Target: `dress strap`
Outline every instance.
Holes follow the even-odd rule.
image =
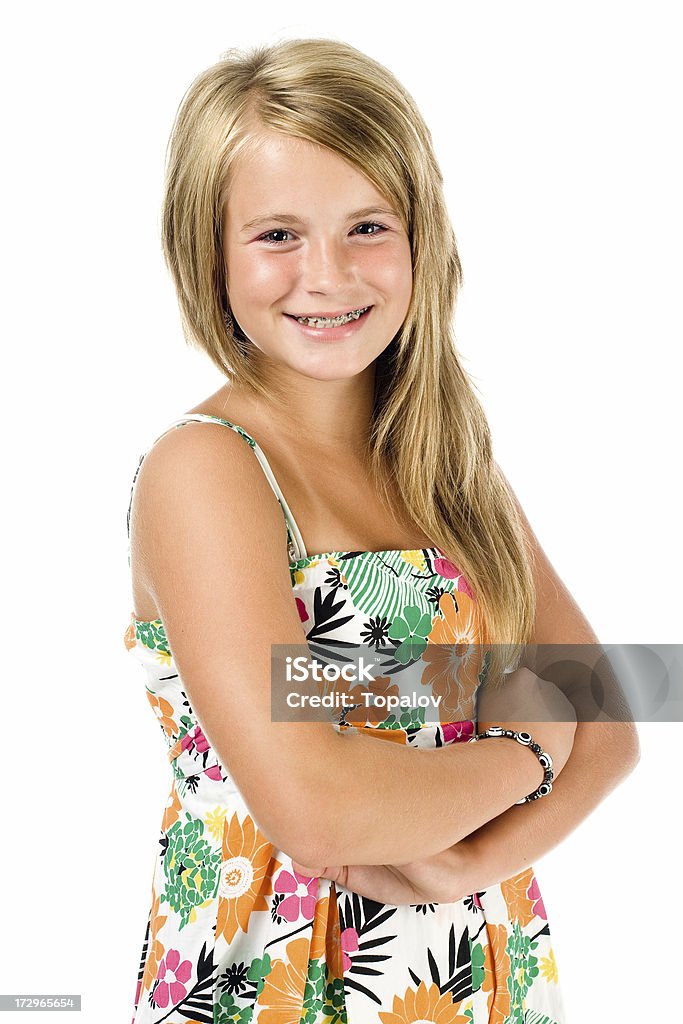
[[[283,511],[287,533],[288,551],[290,562],[306,557],[304,542],[300,531],[286,501],[265,454],[256,441],[240,426],[222,418],[202,413],[192,413],[179,418],[170,424],[152,443],[141,456],[133,480],[127,518],[127,532],[130,539],[130,517],[134,488],[141,465],[147,453],[159,439],[171,430],[181,426],[188,422],[217,422],[232,429],[245,439],[254,452]]]

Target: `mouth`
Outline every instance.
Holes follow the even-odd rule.
[[[360,319],[368,314],[373,306],[366,306],[338,314],[305,314],[301,315],[286,313],[285,315],[299,323],[305,326],[321,329],[339,327]]]

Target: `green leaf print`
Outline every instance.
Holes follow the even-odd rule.
[[[343,979],[337,978],[330,978],[328,964],[322,959],[314,959],[309,961],[307,979],[303,1003],[303,1013],[300,1020],[300,1024],[316,1024],[323,1017],[326,1024],[347,1024],[343,985]]]
[[[195,910],[214,897],[218,890],[221,859],[221,851],[204,838],[205,825],[201,819],[194,818],[186,811],[186,820],[183,825],[178,819],[166,833],[168,845],[162,861],[166,880],[161,902],[166,902],[180,917],[179,929],[184,928],[193,916]]]
[[[342,978],[334,978],[326,984],[324,1002],[322,1008],[322,1013],[325,1018],[325,1024],[347,1024],[347,1017],[344,994],[344,983]]]
[[[214,1024],[250,1024],[253,1017],[254,1009],[253,1005],[247,1006],[239,1007],[232,994],[224,992],[214,1006],[213,1012]]]
[[[324,1000],[325,978],[325,970],[320,960],[310,960],[308,966],[307,982],[304,993],[303,1008],[300,1024],[314,1024],[318,1019]]]
[[[146,622],[142,622],[135,620],[135,632],[136,636],[144,646],[152,650],[157,650],[161,653],[170,655],[170,650],[162,621],[158,620]]]
[[[513,922],[513,929],[508,938],[506,950],[510,960],[510,971],[507,982],[511,1002],[510,1015],[506,1020],[505,1024],[526,1024],[524,1017],[524,1001],[528,990],[533,980],[539,973],[537,958],[531,953],[531,949],[536,947],[537,943],[533,943],[530,937],[523,934],[518,919]]]
[[[527,1010],[524,1017],[524,1024],[558,1024],[555,1020],[548,1016],[536,1011]]]
[[[388,638],[401,641],[394,654],[397,661],[404,665],[421,657],[427,646],[426,638],[431,630],[432,624],[431,616],[427,613],[422,612],[418,605],[409,605],[404,607],[403,614],[395,617],[388,632]]]
[[[485,952],[480,942],[473,946],[470,940],[470,954],[472,974],[472,992],[476,991],[482,987],[485,976],[484,966],[485,960]]]
[[[263,957],[253,959],[247,969],[244,962],[234,962],[224,968],[215,990],[214,1000],[214,1024],[249,1024],[253,1016],[255,1003],[265,984],[265,979],[272,969],[270,954],[266,953]],[[237,1000],[247,1001],[247,1005],[241,1005]],[[224,989],[219,996],[218,989]],[[247,985],[245,979],[253,984]]]
[[[260,958],[255,958],[252,962],[247,972],[247,976],[250,981],[264,981],[266,976],[269,974],[272,968],[270,954],[266,953],[264,957]]]

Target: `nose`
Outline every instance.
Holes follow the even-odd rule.
[[[336,294],[343,292],[354,279],[356,274],[353,253],[342,243],[336,240],[319,238],[309,240],[302,255],[300,266],[301,284],[309,293]]]

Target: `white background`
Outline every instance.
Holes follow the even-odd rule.
[[[343,4],[15,4],[7,15],[1,63],[5,156],[2,164],[4,328],[2,399],[4,578],[0,992],[82,993],[86,1024],[123,1024],[130,1019],[161,817],[171,779],[161,735],[145,698],[142,670],[127,654],[122,640],[131,609],[124,521],[137,457],[162,428],[222,383],[208,359],[186,348],[158,240],[164,152],[176,106],[195,75],[229,48],[297,36],[331,36],[348,41],[386,64],[415,96],[433,133],[465,273],[456,319],[457,343],[491,420],[496,453],[551,560],[604,643],[680,643],[680,442],[681,253],[680,39],[674,3],[450,3],[450,10],[429,0],[411,9],[348,0]],[[537,863],[571,1024],[667,1022],[678,999],[683,906],[673,828],[679,807],[681,724],[641,726],[642,759],[635,772],[558,848]]]

